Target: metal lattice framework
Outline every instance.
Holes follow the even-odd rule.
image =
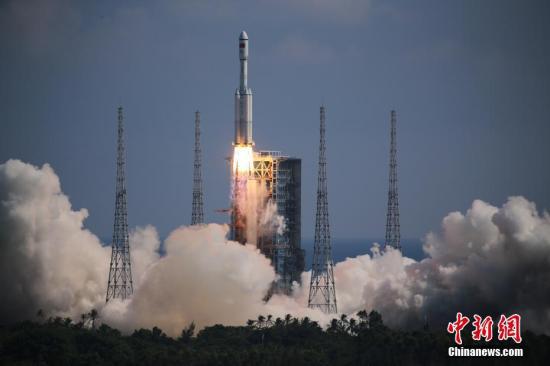
[[[112,245],[112,251],[108,283],[107,287],[106,302],[114,298],[125,299],[130,297],[133,292],[133,286],[131,268],[127,214],[127,201],[125,183],[125,157],[124,136],[123,113],[122,107],[118,107],[118,131],[117,156],[116,195],[114,227]]]
[[[192,210],[191,225],[204,224],[203,200],[202,179],[202,165],[201,158],[200,135],[200,111],[195,111],[195,139],[194,162],[193,190],[192,197]]]
[[[325,129],[325,109],[323,105],[320,109],[320,138],[318,184],[314,249],[310,287],[308,302],[308,307],[321,309],[324,313],[337,313],[336,292],[333,271],[333,263],[331,249],[331,242],[329,222],[327,187]]]
[[[401,251],[400,234],[399,207],[398,198],[397,175],[396,143],[396,113],[393,109],[391,112],[390,143],[389,181],[388,200],[386,224],[385,244],[385,248],[389,246]]]

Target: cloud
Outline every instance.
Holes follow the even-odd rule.
[[[16,320],[32,318],[38,309],[44,309],[46,313],[77,318],[82,313],[104,302],[110,249],[102,247],[97,237],[83,227],[83,221],[88,215],[87,210],[73,211],[69,200],[61,191],[59,179],[51,167],[46,164],[40,169],[13,159],[0,165],[0,282],[4,300],[0,304],[0,318],[3,323]]]
[[[155,228],[151,226],[131,230],[130,241],[135,294],[130,302],[111,301],[105,308],[105,296],[111,247],[103,246],[97,237],[83,227],[83,222],[88,215],[86,210],[73,211],[68,198],[61,190],[59,178],[47,163],[40,168],[15,160],[10,160],[0,166],[0,287],[5,299],[0,306],[2,324],[24,319],[33,319],[38,309],[43,309],[47,316],[61,316],[76,319],[93,308],[100,310],[103,320],[129,331],[139,327],[160,326],[174,336],[193,320],[201,327],[218,323],[242,325],[246,320],[268,312],[284,316],[290,309],[295,314],[317,314],[291,299],[274,299],[267,307],[263,300],[276,277],[269,260],[254,247],[226,240],[228,226],[213,224],[175,229],[165,241],[166,254],[161,258],[158,253],[160,242]]]
[[[139,287],[149,267],[160,259],[159,248],[160,250],[160,241],[158,233],[155,227],[148,225],[145,227],[138,227],[130,232],[129,240],[131,244],[131,252],[132,274],[135,287]]]
[[[212,224],[203,226],[185,227],[174,230],[166,240],[166,255],[151,267],[141,285],[135,292],[131,301],[126,304],[127,308],[124,317],[109,319],[109,315],[105,315],[111,322],[125,328],[159,326],[170,334],[178,334],[184,326],[194,321],[201,327],[217,323],[232,324],[243,324],[250,317],[262,312],[263,300],[275,276],[269,260],[254,247],[226,241],[227,226]],[[104,313],[109,314],[110,310],[108,306]]]
[[[511,197],[500,209],[477,199],[466,213],[452,212],[443,219],[441,232],[428,234],[423,248],[429,257],[419,262],[403,257],[399,252],[390,250],[382,255],[360,256],[337,264],[335,270],[337,290],[343,312],[351,312],[362,308],[379,310],[388,324],[398,327],[418,327],[427,319],[432,326],[440,328],[454,318],[456,313],[492,315],[519,313],[524,316],[524,327],[540,332],[550,333],[550,304],[548,300],[550,293],[550,217],[546,211],[540,216],[534,204],[522,197]]]

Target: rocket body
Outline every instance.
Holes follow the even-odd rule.
[[[247,83],[248,65],[248,37],[245,31],[242,31],[239,37],[240,80],[240,84],[235,93],[235,133],[234,144],[244,146],[253,145],[252,134],[252,92]]]

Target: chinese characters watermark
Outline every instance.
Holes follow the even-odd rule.
[[[507,317],[503,314],[501,315],[497,325],[498,339],[500,341],[511,339],[516,343],[522,343],[521,332],[521,316],[518,314],[513,314]],[[491,316],[487,316],[483,318],[476,313],[473,317],[473,322],[471,323],[474,328],[472,332],[472,340],[479,341],[483,338],[487,343],[493,339],[493,328],[494,322]],[[447,330],[450,334],[454,334],[454,339],[456,344],[461,345],[462,343],[461,331],[470,323],[470,319],[459,311],[456,315],[456,321],[448,323]]]

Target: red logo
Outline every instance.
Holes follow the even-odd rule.
[[[521,316],[518,314],[513,314],[509,316],[501,315],[497,326],[498,328],[498,340],[506,340],[511,338],[517,343],[521,343]],[[484,318],[476,314],[472,316],[475,320],[471,323],[474,328],[471,334],[472,334],[472,340],[479,341],[483,338],[487,342],[491,341],[493,337],[493,327],[494,323],[491,316],[487,316]],[[467,316],[463,316],[461,312],[457,312],[456,321],[448,323],[447,328],[448,333],[454,334],[455,343],[460,345],[462,342],[461,332],[471,320]]]
[[[491,316],[487,316],[482,320],[481,316],[474,314],[474,321],[472,324],[475,328],[472,334],[472,338],[478,342],[483,337],[487,343],[493,338],[493,325],[494,323]]]
[[[521,343],[522,340],[521,335],[521,331],[520,327],[521,321],[521,316],[517,314],[514,314],[508,317],[504,316],[506,315],[501,315],[498,325],[498,340],[506,340],[511,338],[517,343]]]
[[[462,344],[461,332],[462,330],[470,321],[468,317],[464,317],[463,318],[462,313],[458,312],[456,316],[456,321],[452,323],[449,323],[447,327],[447,331],[452,334],[453,332],[455,335],[455,343],[460,344]]]

